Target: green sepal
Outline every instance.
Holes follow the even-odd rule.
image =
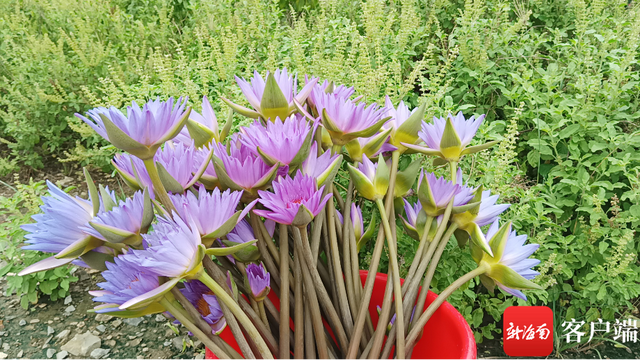
[[[155,165],[157,169],[159,177],[166,191],[175,194],[181,194],[185,191],[183,187],[178,181],[173,178],[162,164],[156,161]]]
[[[262,190],[270,186],[270,185],[277,173],[277,171],[281,166],[282,164],[278,162],[273,167],[254,185],[253,189]]]
[[[405,232],[408,235],[412,238],[418,241],[420,240],[420,236],[418,233],[417,229],[410,224],[405,218],[401,216],[400,218],[401,218]]]
[[[105,262],[114,262],[114,256],[112,255],[99,252],[95,251],[90,251],[80,256],[80,259],[86,263],[90,268],[102,271],[108,270],[107,269]]]
[[[360,138],[358,137],[366,138],[370,137],[376,134],[382,127],[391,117],[385,117],[370,127],[363,130],[347,134],[352,138]]]
[[[364,155],[370,158],[376,154],[384,144],[392,129],[390,128],[373,136],[362,148],[358,139],[354,139],[348,142],[345,146],[347,152],[350,158],[355,161],[360,161]]]
[[[209,152],[206,157],[206,158],[200,166],[194,174],[193,172],[193,176],[191,180],[184,188],[187,189],[192,187],[202,176],[206,170],[210,162],[214,152],[214,148],[212,146],[210,150],[209,148]]]
[[[298,209],[298,211],[292,221],[291,225],[298,227],[302,227],[306,226],[312,221],[314,217],[312,213],[305,205],[301,205]]]
[[[418,109],[418,110],[411,114],[396,130],[391,139],[391,144],[401,149],[402,143],[414,143],[418,138],[418,133],[421,128],[422,121],[424,117],[426,109],[426,102],[423,102]]]
[[[450,160],[458,160],[462,149],[461,146],[461,141],[452,123],[451,118],[448,118],[446,122],[445,127],[440,143],[440,149],[445,159]]]
[[[138,181],[135,176],[135,175],[132,176],[126,172],[122,169],[118,167],[118,166],[113,159],[111,162],[114,167],[123,180],[132,190],[136,191],[141,189],[141,186],[140,186]],[[135,173],[135,167],[132,166]]]
[[[280,118],[282,121],[289,116],[289,104],[285,96],[276,81],[273,73],[269,73],[266,82],[260,105],[260,113],[265,120],[275,121],[276,118]]]
[[[168,131],[166,135],[157,142],[158,146],[162,145],[163,143],[176,137],[181,131],[185,125],[189,118],[191,111],[191,107],[187,107],[183,115],[177,123]]]
[[[423,209],[427,215],[434,217],[441,215],[445,209],[439,209],[436,205],[430,186],[429,182],[425,176],[422,180],[418,189],[418,198],[421,204]]]
[[[223,142],[226,138],[230,132],[231,128],[233,124],[233,115],[234,111],[231,109],[229,109],[226,122],[216,140],[218,142]]]
[[[134,233],[126,230],[121,229],[108,225],[96,223],[90,220],[89,225],[93,228],[109,242],[112,243],[126,243],[132,245],[136,245],[141,243],[142,239],[139,234]]]
[[[135,310],[129,310],[111,311],[107,313],[111,316],[122,318],[134,318],[141,317],[146,315],[159,314],[167,310],[158,303],[153,303],[143,309],[134,311]],[[118,308],[118,304],[105,304],[97,306],[93,309],[86,310],[89,313],[95,313],[97,309],[112,308]]]
[[[260,117],[260,114],[257,112],[240,105],[238,105],[223,97],[221,97],[221,100],[227,104],[232,110],[241,115],[249,118],[256,119]]]
[[[102,120],[109,140],[116,148],[123,150],[143,160],[152,159],[161,143],[152,145],[150,148],[140,143],[133,139],[111,121],[108,117],[103,114],[99,114]]]
[[[87,169],[83,167],[83,170],[85,177],[92,204],[92,208],[93,210],[92,215],[94,216],[98,214],[100,209],[100,198],[98,194],[98,191]]]
[[[480,203],[481,202],[471,202],[464,205],[452,207],[452,214],[458,214],[473,210],[473,211],[477,211],[479,209]]]
[[[536,284],[526,279],[509,267],[499,263],[495,263],[497,264],[490,265],[490,270],[485,274],[490,277],[497,282],[505,286],[513,289],[522,290],[532,289],[543,290],[543,288]]]
[[[119,308],[123,310],[129,310],[133,311],[138,310],[143,310],[147,307],[157,302],[175,286],[176,286],[182,278],[172,278],[166,282],[146,293],[138,296],[122,304]]]
[[[274,158],[263,152],[259,145],[257,148],[256,147],[258,153],[262,159],[268,166],[272,166],[278,162],[278,160]]]
[[[378,163],[376,171],[373,185],[377,196],[382,197],[386,194],[389,186],[390,172],[385,160],[381,153],[378,157]]]
[[[424,155],[443,157],[443,154],[439,151],[441,150],[432,149],[422,145],[417,145],[409,143],[403,142],[402,145],[409,149],[413,150],[417,153],[426,154]]]
[[[293,100],[293,104],[294,104],[296,110],[309,120],[311,123],[315,123],[316,122],[316,118],[315,118],[308,112],[304,109],[303,105],[294,98]]]
[[[239,295],[238,287],[234,279],[229,270],[227,270],[227,285],[230,286],[232,296],[237,303],[238,300],[238,293]]]
[[[359,240],[358,238],[357,245],[357,251],[359,252],[367,243],[372,237],[375,231],[376,227],[376,216],[373,212],[370,223],[365,232]]]
[[[146,232],[154,218],[153,205],[149,192],[147,187],[143,192],[143,215],[141,223],[141,233]]]
[[[322,123],[325,129],[331,133],[338,133],[342,134],[342,132],[328,114],[325,108],[322,111]],[[345,144],[341,144],[339,145],[343,145]]]
[[[211,255],[216,256],[225,256],[232,255],[235,253],[253,245],[258,242],[256,240],[252,240],[244,243],[240,243],[240,244],[228,241],[223,241],[223,243],[228,246],[226,247],[209,248],[205,250],[205,254],[211,256]],[[228,245],[232,243],[234,245]]]
[[[195,147],[199,148],[209,143],[215,139],[216,135],[213,131],[202,124],[194,120],[190,119],[186,121],[186,126],[190,136],[194,141]]]
[[[496,285],[494,280],[484,274],[479,276],[480,280],[484,287],[488,290],[490,294],[494,295]]]
[[[466,231],[458,229],[454,230],[454,235],[457,241],[459,248],[464,248],[464,247],[467,243],[469,239],[469,235]],[[480,259],[476,262],[479,262],[481,258],[480,256]]]
[[[105,212],[111,211],[113,208],[117,206],[117,205],[103,185],[99,185],[99,190],[102,200],[103,207]]]
[[[308,133],[299,151],[292,160],[289,165],[290,168],[296,168],[305,160],[306,160],[309,155],[312,139],[315,132],[312,126],[312,128]]]
[[[495,235],[488,241],[489,245],[492,250],[493,254],[493,261],[501,261],[503,253],[508,241],[509,236],[511,232],[512,222],[510,221],[501,226]]]
[[[246,263],[258,261],[261,257],[258,247],[254,245],[255,246],[249,246],[241,249],[232,254],[235,259],[243,263]],[[223,244],[229,246],[233,246],[238,244],[227,240],[222,240]]]
[[[88,236],[84,238],[76,241],[69,245],[64,249],[57,253],[54,257],[58,259],[67,258],[76,258],[85,253],[102,245],[105,242],[92,236]]]
[[[484,186],[480,185],[475,191],[474,193],[474,197],[468,202],[470,203],[480,203],[482,200],[482,194],[484,190]],[[479,211],[479,206],[475,207],[472,207],[469,211],[469,213],[475,216],[478,215]]]
[[[418,176],[418,174],[421,168],[421,160],[417,159],[412,162],[405,170],[397,172],[396,182],[394,191],[394,195],[396,198],[403,197],[410,191],[414,184]],[[423,182],[427,182],[425,178]]]
[[[373,183],[361,172],[350,164],[347,164],[348,170],[356,188],[360,195],[365,198],[372,201],[376,199],[376,192]]]
[[[461,153],[461,156],[469,154],[471,154],[479,152],[489,148],[496,144],[500,143],[499,142],[498,140],[494,140],[481,145],[478,145],[465,148]]]
[[[437,167],[449,164],[447,161],[440,157],[438,157],[433,160],[433,166],[436,167]]]
[[[198,279],[201,274],[203,270],[202,260],[203,260],[206,254],[206,248],[204,244],[199,244],[194,258],[192,261],[190,266],[184,274],[183,277],[187,279]]]
[[[226,221],[217,229],[211,233],[202,235],[202,240],[207,240],[207,245],[210,247],[209,240],[213,241],[214,240],[222,237],[228,234],[236,226],[239,221],[239,217],[242,213],[242,211],[237,211]]]
[[[327,167],[327,169],[316,178],[318,188],[331,183],[335,177],[339,169],[343,158],[341,154]]]
[[[219,181],[221,185],[234,191],[241,191],[244,189],[239,186],[233,181],[231,180],[226,171],[223,163],[221,159],[213,155],[212,159],[214,168]]]
[[[469,230],[469,234],[472,242],[474,246],[476,246],[481,249],[486,253],[493,257],[493,252],[491,248],[487,242],[483,233],[479,226],[475,223],[472,223]]]

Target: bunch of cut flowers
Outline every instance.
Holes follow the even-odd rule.
[[[539,288],[534,282],[536,259],[528,259],[539,245],[525,245],[526,236],[516,234],[509,222],[499,222],[498,216],[507,209],[490,191],[465,185],[458,164],[461,157],[487,149],[496,142],[470,146],[485,116],[467,118],[460,114],[425,121],[425,106],[411,109],[401,101],[396,107],[387,96],[384,106],[364,103],[351,87],[307,77],[302,88],[286,69],[261,75],[256,72],[250,81],[235,77],[250,107],[221,98],[230,108],[226,123],[221,126],[207,97],[203,97],[200,114],[187,106],[187,99],[150,100],[141,107],[134,102],[124,112],[116,108],[96,107],[80,118],[121,152],[112,161],[122,179],[136,192],[122,199],[107,187],[96,185],[85,170],[89,199],[71,196],[50,183],[41,213],[23,228],[28,232],[25,249],[54,253],[50,257],[25,269],[21,275],[72,264],[100,270],[105,281],[91,293],[98,304],[92,311],[126,318],[161,313],[186,327],[219,358],[367,358],[409,357],[428,320],[451,293],[476,276],[492,292],[496,285],[505,292],[525,299],[521,290]],[[427,305],[427,292],[446,244],[453,238],[470,252],[478,267],[453,282]],[[383,249],[389,256],[388,280],[376,325],[368,311]],[[397,245],[398,231],[403,231],[420,243],[403,284],[400,280]],[[398,169],[401,158],[420,153],[434,158],[448,176],[440,177],[421,169],[421,154],[402,171]],[[369,274],[361,282],[358,253],[372,240]],[[360,206],[369,200],[379,212],[379,223],[372,217],[367,225]],[[234,113],[254,121],[230,135]],[[348,187],[338,185],[335,176],[341,168],[349,173]],[[218,336],[224,331],[231,331],[239,352]]]

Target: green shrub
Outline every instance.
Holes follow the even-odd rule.
[[[10,197],[0,196],[0,216],[4,218],[2,227],[0,229],[0,260],[4,265],[0,270],[0,276],[7,276],[6,296],[14,293],[20,297],[20,305],[26,309],[30,303],[35,304],[42,294],[48,295],[52,301],[68,296],[70,283],[77,281],[76,277],[72,275],[75,271],[75,267],[67,266],[23,276],[15,275],[26,267],[52,255],[33,251],[21,251],[20,247],[24,240],[25,231],[20,228],[21,224],[32,223],[30,217],[34,214],[39,212],[39,207],[42,203],[39,197],[47,193],[44,181],[32,182],[28,184],[15,183],[15,193]]]

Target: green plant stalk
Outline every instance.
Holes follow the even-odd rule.
[[[290,342],[289,333],[290,329],[289,324],[290,313],[289,296],[289,264],[290,260],[288,247],[289,247],[287,231],[287,225],[280,224],[280,278],[281,283],[280,290],[280,318],[279,329],[280,339],[279,341],[280,359],[289,359],[290,355]]]
[[[217,357],[222,358],[232,358],[219,347],[204,333],[183,314],[182,311],[172,304],[172,302],[165,297],[160,300],[160,304],[176,318],[183,325],[204,343]]]
[[[357,311],[357,302],[355,286],[353,274],[353,268],[351,262],[352,260],[351,251],[358,251],[354,248],[350,248],[351,244],[350,238],[351,238],[349,229],[350,219],[350,211],[352,196],[351,196],[354,186],[353,182],[350,178],[345,205],[343,209],[343,224],[341,231],[343,263],[344,263],[344,274],[346,285],[347,295],[352,318],[355,318]]]
[[[301,274],[301,265],[299,256],[294,256],[294,273],[297,274],[294,283],[294,303],[294,359],[304,359],[304,314],[303,291],[303,280]]]
[[[205,272],[202,272],[197,278],[212,290],[211,291],[218,297],[218,299],[228,306],[239,322],[245,329],[248,336],[254,341],[257,348],[263,358],[273,359],[273,356],[265,341],[249,318],[242,310],[232,297]]]
[[[173,287],[170,292],[186,312],[181,314],[193,321],[194,325],[198,327],[211,341],[220,344],[224,351],[231,355],[235,359],[239,359],[242,357],[236,351],[225,343],[218,341],[221,339],[217,336],[212,334],[210,325],[203,319],[201,315],[189,301],[180,291],[177,287]],[[228,320],[226,324],[230,324]],[[250,356],[254,356],[251,352]],[[222,303],[221,307],[225,305]],[[230,314],[232,318],[234,316]]]
[[[369,359],[375,359],[379,358],[380,350],[384,338],[391,314],[391,311],[394,301],[387,301],[387,294],[391,295],[393,293],[394,287],[393,281],[389,281],[389,278],[392,278],[392,270],[390,266],[387,275],[387,280],[384,294],[385,294],[376,329],[373,336],[365,347],[365,349],[369,347],[368,356]],[[391,342],[392,340],[387,339],[387,343]]]
[[[264,301],[257,301],[257,305],[259,310],[259,313],[260,317],[264,324],[265,324],[268,328],[269,324],[266,313],[264,303]]]
[[[311,250],[309,246],[306,231],[300,231],[300,237],[294,236],[294,240],[299,248],[299,252],[302,256],[302,265],[308,269],[310,277],[312,281],[311,284],[315,286],[317,297],[320,303],[323,307],[327,315],[327,319],[336,337],[341,348],[345,349],[348,343],[347,335],[340,320],[340,318],[330,298],[328,293],[325,289],[317,268],[313,266]]]
[[[154,193],[157,197],[161,204],[164,205],[170,216],[173,216],[173,212],[175,212],[175,208],[171,200],[168,195],[166,190],[160,179],[154,160],[152,159],[143,160],[144,164],[154,188]]]
[[[307,295],[307,309],[311,314],[311,318],[319,357],[323,359],[328,358],[326,338],[324,334],[324,327],[321,314],[315,287],[309,269],[309,265],[301,265],[302,274],[297,276],[303,276],[305,291]],[[301,228],[293,228],[295,240],[294,244],[294,248],[296,248],[296,257],[303,259],[303,244],[302,237],[307,241],[306,227]],[[313,334],[314,333],[306,335],[313,338]],[[302,232],[304,236],[301,235]]]
[[[435,217],[428,216],[426,221],[424,230],[422,238],[420,240],[419,246],[416,252],[416,255],[413,260],[403,285],[403,296],[405,295],[408,289],[408,285],[412,280],[421,262],[422,257],[425,250],[425,246],[427,242],[429,230]]]
[[[316,353],[314,336],[313,327],[313,321],[310,312],[308,311],[309,303],[308,299],[305,299],[305,310],[304,314],[305,318],[304,324],[305,328],[304,335],[305,333],[305,343],[306,359],[316,359]]]
[[[344,224],[343,229],[343,242],[347,241],[351,251],[347,252],[350,257],[351,273],[356,307],[352,312],[353,318],[355,318],[359,309],[358,305],[360,301],[362,290],[362,285],[359,274],[359,263],[357,245],[353,225],[351,222],[351,207],[353,200],[353,194],[355,185],[350,178],[348,187],[347,196],[343,213]]]
[[[381,199],[377,199],[376,203],[380,212],[389,251],[389,256],[391,267],[392,278],[395,298],[397,299],[395,309],[397,314],[396,319],[397,326],[399,333],[397,337],[396,346],[397,358],[405,358],[404,329],[404,318],[402,302],[402,293],[399,273],[398,256],[395,241],[391,229],[384,205]],[[370,355],[376,352],[376,357],[377,357],[379,349],[374,342]],[[393,296],[387,296],[384,301],[393,301]],[[384,331],[385,325],[381,331]],[[381,327],[379,323],[377,327]]]
[[[362,335],[366,317],[370,316],[368,309],[372,294],[375,278],[378,268],[384,242],[384,232],[379,231],[374,248],[371,260],[369,272],[365,281],[362,294],[361,305],[358,315],[355,322],[346,358],[352,359],[356,358],[358,349],[358,341],[354,339],[359,339]],[[392,164],[389,185],[389,189],[395,189],[395,185],[397,173],[397,167],[399,158],[399,154],[392,157]],[[394,190],[388,190],[385,202],[385,208],[392,214],[394,210],[393,208]],[[397,154],[395,150],[393,154]]]
[[[455,281],[439,294],[437,298],[432,302],[424,313],[420,315],[419,319],[415,323],[407,338],[407,348],[411,350],[415,344],[424,327],[430,318],[444,301],[456,290],[467,282],[480,275],[484,274],[488,269],[488,265],[484,264],[464,275]]]
[[[259,234],[262,234],[262,238],[268,249],[276,265],[280,265],[280,256],[277,248],[267,230],[264,224],[260,219],[259,215],[255,214],[252,210],[252,217],[255,216],[256,220],[255,224],[257,227]]]
[[[340,262],[340,253],[337,240],[335,218],[335,208],[333,202],[333,197],[330,197],[325,208],[328,213],[327,219],[329,234],[329,243],[331,250],[331,259],[333,263],[334,277],[335,285],[337,290],[338,302],[337,306],[341,316],[343,325],[346,331],[350,333],[353,328],[353,321],[352,319],[347,296],[345,283]]]

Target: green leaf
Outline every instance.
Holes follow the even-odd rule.
[[[573,124],[568,126],[559,132],[558,136],[560,139],[564,139],[569,137],[575,133],[579,130],[581,126],[578,124]]]

